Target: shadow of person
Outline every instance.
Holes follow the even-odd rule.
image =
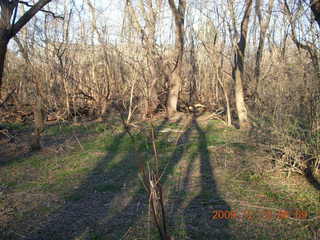
[[[130,227],[138,218],[143,213],[142,209],[148,204],[141,204],[147,201],[145,194],[140,190],[138,175],[139,160],[151,157],[134,149],[121,148],[128,143],[125,137],[127,132],[123,132],[113,138],[113,142],[108,147],[106,156],[101,159],[80,186],[71,193],[69,198],[62,207],[48,216],[43,218],[39,226],[31,226],[25,239],[30,240],[38,240],[42,239],[51,240],[93,239],[97,238],[108,239],[118,239],[126,233]],[[144,140],[137,145],[137,149],[142,149],[146,145]],[[166,121],[164,121],[155,129],[159,132],[166,122]]]
[[[133,195],[131,199],[121,211],[119,211],[110,218],[106,221],[104,225],[111,230],[119,225],[117,219],[126,219],[126,221],[121,223],[121,228],[117,234],[118,237],[123,236],[136,224],[140,217],[147,216],[148,206],[148,201],[146,193],[142,186],[140,186]],[[160,167],[165,169],[164,170],[161,180],[162,184],[167,181],[170,174],[173,173],[175,167],[181,159],[184,153],[185,149],[181,143],[187,141],[188,141],[191,131],[191,120],[187,125],[185,130],[179,137],[175,146],[174,150],[170,156],[168,162],[164,166]],[[146,219],[142,219],[141,226],[142,230],[138,233],[142,240],[146,238],[146,234],[148,234],[147,228],[148,224]],[[171,135],[166,133],[162,138],[167,138]],[[141,193],[145,197],[141,199]],[[176,121],[179,123],[181,120]],[[146,161],[148,160],[144,159]]]
[[[201,189],[199,193],[196,197],[194,197],[184,209],[183,214],[184,223],[186,230],[187,239],[221,239],[226,240],[231,238],[227,219],[213,219],[213,213],[217,210],[230,210],[230,206],[219,196],[219,194],[213,173],[212,159],[211,161],[205,133],[200,127],[195,117],[193,117],[192,126],[195,129],[198,136],[198,142],[197,147],[200,164],[200,183]]]
[[[112,174],[112,173],[108,166],[117,156],[121,148],[121,144],[126,134],[127,133],[123,132],[113,138],[114,141],[109,146],[110,151],[101,159],[79,187],[69,194],[68,200],[66,200],[63,206],[42,220],[40,226],[31,226],[26,237],[23,239],[32,240],[43,240],[41,239],[52,240],[75,239],[75,237],[80,236],[88,229],[92,229],[107,213],[105,206],[114,195],[116,191],[111,191],[108,193],[97,192],[96,187],[101,183],[108,181],[108,176]],[[123,163],[123,159],[113,166],[112,170],[119,171]],[[110,181],[108,187],[112,184]],[[123,181],[129,180],[125,178]],[[90,232],[85,234],[90,235]]]

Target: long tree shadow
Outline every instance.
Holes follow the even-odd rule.
[[[125,131],[114,138],[114,142],[108,147],[108,154],[102,159],[99,162],[91,173],[81,185],[78,189],[73,192],[64,206],[44,220],[45,223],[37,227],[33,226],[34,227],[27,232],[31,232],[25,239],[35,240],[42,239],[50,240],[57,239],[61,240],[66,239],[119,239],[120,235],[125,233],[130,226],[136,219],[138,214],[141,212],[138,206],[141,202],[147,200],[142,198],[139,189],[138,170],[139,163],[150,155],[135,150],[144,149],[145,142],[141,140],[136,149],[122,149],[123,141],[130,139],[125,137]],[[157,128],[158,131],[165,126],[166,121],[163,121]],[[121,155],[120,150],[126,153]]]
[[[199,194],[191,200],[184,210],[183,217],[185,222],[184,224],[186,228],[187,239],[222,239],[226,240],[231,238],[228,225],[228,220],[224,219],[213,219],[214,211],[221,210],[229,210],[230,208],[228,204],[220,197],[217,187],[213,172],[212,162],[210,158],[205,132],[201,128],[197,122],[196,118],[194,116],[192,123],[193,127],[196,129],[198,136],[198,149],[200,165],[200,180],[201,189]]]
[[[121,147],[121,142],[127,133],[123,132],[114,137],[114,142],[108,147],[112,150],[102,159],[99,162],[93,171],[81,185],[81,186],[70,195],[69,200],[66,201],[64,206],[56,212],[52,214],[46,219],[44,224],[39,227],[34,229],[30,229],[32,232],[26,239],[34,240],[39,239],[72,239],[83,232],[87,226],[90,226],[96,222],[99,218],[103,217],[103,212],[105,201],[104,196],[95,192],[95,188],[96,184],[105,180],[104,178],[109,175],[109,171],[104,172],[107,168],[108,164],[110,164],[117,155],[118,151]],[[119,162],[115,168],[120,167],[121,162]]]
[[[104,226],[108,228],[110,232],[115,230],[118,226],[119,230],[115,236],[118,238],[111,238],[114,239],[119,239],[124,236],[129,232],[134,223],[136,223],[142,216],[146,216],[148,208],[148,200],[146,192],[140,184],[139,188],[136,190],[134,195],[124,208],[112,217],[108,219],[108,221],[104,222]],[[191,121],[187,126],[185,131],[180,135],[176,142],[176,145],[174,150],[167,162],[163,161],[162,166],[164,173],[161,179],[163,183],[167,180],[169,175],[173,173],[174,168],[181,159],[186,148],[183,146],[183,142],[187,142],[191,132]],[[141,230],[139,234],[144,238],[146,238],[147,230],[147,222],[143,221],[142,222]],[[118,219],[122,219],[121,225],[120,227]],[[166,136],[161,137],[165,138],[169,136],[167,133]],[[149,159],[144,159],[145,161]],[[126,219],[126,221],[122,220]],[[143,203],[140,202],[143,201]]]

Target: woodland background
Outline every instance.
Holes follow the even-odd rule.
[[[219,0],[215,1],[179,0],[130,0],[101,2],[93,0],[49,0],[27,1],[6,0],[0,2],[1,11],[0,34],[0,75],[0,136],[6,143],[18,138],[20,133],[13,126],[20,124],[31,126],[31,130],[22,133],[30,136],[28,143],[31,152],[41,149],[46,134],[51,125],[63,123],[78,125],[92,121],[103,122],[115,115],[120,117],[120,123],[132,139],[132,130],[142,122],[158,118],[165,118],[176,123],[183,116],[200,116],[208,113],[212,119],[220,119],[226,126],[239,128],[244,134],[255,138],[254,142],[263,144],[263,151],[273,158],[268,162],[287,173],[298,173],[306,176],[315,188],[320,189],[318,180],[320,161],[320,77],[319,69],[320,0]],[[160,177],[151,171],[151,176]]]

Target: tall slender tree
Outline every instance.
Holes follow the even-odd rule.
[[[174,17],[175,27],[175,60],[176,62],[170,78],[169,91],[167,106],[169,118],[173,117],[177,111],[177,105],[179,96],[179,92],[181,87],[182,81],[182,62],[184,50],[184,43],[185,31],[184,27],[185,19],[186,4],[186,0],[179,0],[178,7],[176,5],[174,0],[168,0],[172,13]]]
[[[262,6],[261,5],[265,2],[260,0],[256,0],[256,16],[257,14],[260,29],[260,33],[259,40],[258,48],[256,52],[256,63],[254,71],[254,75],[253,90],[252,94],[255,99],[258,95],[258,86],[260,81],[261,71],[261,65],[264,49],[267,32],[272,14],[272,10],[274,6],[274,0],[269,0],[268,7],[267,16],[265,17],[264,18],[261,10]]]
[[[162,68],[163,63],[161,59],[157,48],[156,39],[156,25],[159,17],[159,13],[162,6],[162,0],[155,3],[151,0],[140,0],[139,7],[141,14],[140,19],[137,13],[138,11],[134,9],[133,5],[131,0],[126,0],[127,8],[128,12],[128,16],[133,27],[137,33],[140,33],[142,47],[145,52],[148,64],[150,71],[151,79],[146,81],[146,92],[142,109],[141,109],[144,116],[151,115],[154,113],[159,103],[158,95],[156,86],[158,81],[161,77],[161,75],[165,74]],[[145,27],[143,27],[143,23],[145,23]]]
[[[233,76],[235,83],[235,91],[236,105],[239,121],[240,128],[247,128],[251,125],[248,118],[248,114],[244,98],[243,84],[244,76],[244,63],[245,51],[247,42],[247,38],[249,25],[250,16],[252,8],[252,4],[253,0],[245,0],[245,10],[244,15],[241,22],[240,39],[236,46],[234,59],[235,63],[234,62]]]

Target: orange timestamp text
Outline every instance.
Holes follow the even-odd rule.
[[[228,219],[238,219],[240,218],[249,220],[260,219],[270,220],[277,219],[287,219],[291,218],[300,219],[308,219],[309,213],[308,215],[308,211],[298,210],[289,211],[287,210],[261,210],[257,211],[249,210],[240,211],[230,210],[213,210],[212,212],[212,216],[211,218],[215,220]]]

